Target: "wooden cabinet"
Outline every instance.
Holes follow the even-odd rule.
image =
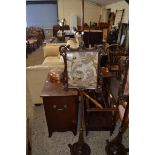
[[[103,32],[100,30],[93,30],[89,31],[85,30],[84,32],[84,36],[83,37],[84,43],[87,48],[89,47],[89,44],[91,44],[91,46],[102,44],[103,38]]]
[[[96,92],[92,90],[91,93],[89,90],[88,94],[93,98],[96,100],[102,105],[103,109],[96,108],[96,106],[90,100],[86,102],[85,107],[85,117],[86,129],[86,133],[87,135],[89,131],[110,131],[111,135],[112,134],[115,128],[116,116],[116,112],[117,114],[118,110],[116,106],[116,102],[113,96],[109,91],[108,89],[103,88],[102,92]]]
[[[45,113],[48,128],[49,136],[51,138],[53,130],[54,131],[61,131],[59,132],[68,131],[72,131],[75,136],[77,134],[77,130],[78,112],[78,92],[74,90],[64,90],[64,87],[62,83],[55,82],[51,82],[47,77],[41,96],[43,98],[43,102]]]
[[[57,37],[57,33],[58,31],[63,29],[64,30],[70,30],[70,29],[69,25],[65,25],[62,27],[61,27],[58,25],[54,25],[53,28],[53,36]]]

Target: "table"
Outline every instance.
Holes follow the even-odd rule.
[[[78,112],[78,92],[75,90],[67,89],[69,90],[64,90],[64,87],[62,83],[58,81],[50,81],[50,79],[51,78],[47,77],[44,87],[42,91],[41,96],[43,98],[43,102],[45,113],[48,128],[49,136],[50,137],[52,136],[52,132],[55,131],[63,132],[66,131],[72,131],[75,136],[77,133]]]

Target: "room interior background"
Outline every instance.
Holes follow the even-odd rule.
[[[53,34],[53,25],[57,25],[58,24],[58,20],[61,19],[65,18],[65,24],[70,26],[73,22],[70,20],[74,20],[76,17],[77,22],[77,26],[81,26],[81,0],[26,0],[27,5],[26,6],[26,14],[27,26],[38,26],[43,28],[45,33],[45,35],[47,38]],[[100,22],[107,23],[108,21],[109,12],[117,13],[116,12],[116,10],[120,10],[124,9],[124,13],[122,21],[122,23],[128,23],[129,19],[129,8],[127,3],[123,0],[114,0],[112,4],[108,4],[112,1],[110,0],[107,1],[103,0],[85,0],[84,8],[85,12],[84,15],[84,19],[85,23],[90,24],[90,22],[94,22],[98,23],[98,22],[100,18]],[[33,12],[33,17],[32,15]]]

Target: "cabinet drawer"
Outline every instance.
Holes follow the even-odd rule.
[[[49,97],[43,98],[43,102],[46,109],[46,107],[51,111],[58,111],[63,112],[61,111],[66,111],[70,110],[71,111],[75,109],[77,105],[78,99],[78,97],[76,96],[70,96],[66,97]]]

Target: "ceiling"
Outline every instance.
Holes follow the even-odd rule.
[[[121,1],[126,1],[124,0],[88,0],[90,1],[100,5],[106,5],[110,4]]]
[[[95,3],[99,5],[106,5],[110,4],[121,1],[130,1],[128,0],[83,0],[85,1],[89,1]],[[25,0],[28,1],[52,1],[56,2],[58,0]]]

